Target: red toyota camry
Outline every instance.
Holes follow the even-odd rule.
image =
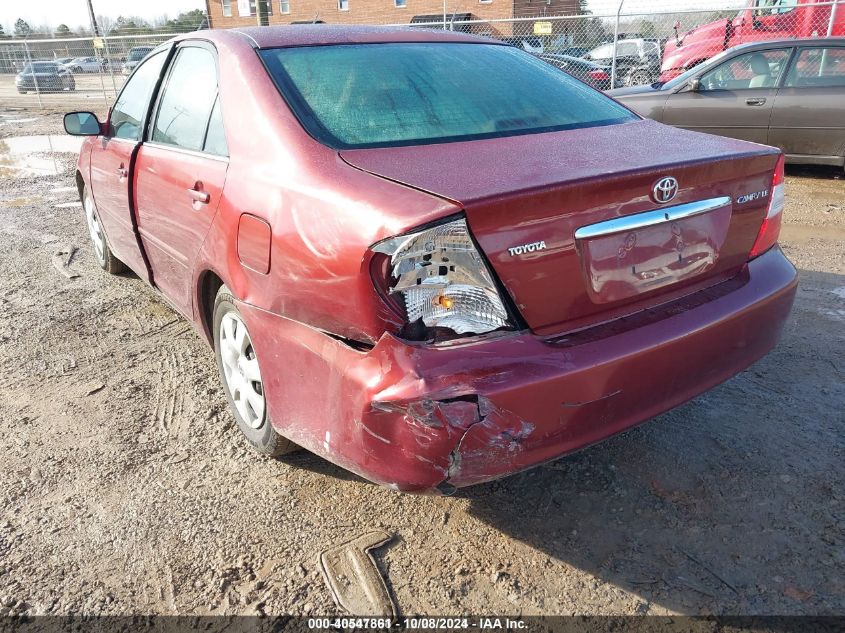
[[[194,325],[214,349],[227,399],[241,431],[257,450],[274,456],[301,446],[373,481],[407,491],[452,490],[535,466],[613,435],[688,400],[748,367],[775,346],[796,292],[796,271],[776,245],[784,203],[783,157],[769,147],[673,129],[644,119],[570,76],[513,47],[458,33],[318,25],[188,33],[158,47],[135,68],[103,123],[90,113],[66,114],[66,131],[87,136],[75,175],[98,263],[110,273],[133,269]]]

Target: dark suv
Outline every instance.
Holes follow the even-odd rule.
[[[621,39],[616,43],[616,75],[618,81],[627,86],[645,85],[655,82],[660,75],[661,55],[660,40],[647,38],[631,38]],[[609,69],[612,65],[613,60],[614,44],[610,42],[599,46],[586,54],[584,58]]]

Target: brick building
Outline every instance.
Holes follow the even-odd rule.
[[[262,24],[285,24],[319,21],[332,24],[401,24],[415,22],[439,21],[443,19],[444,0],[206,0],[208,14],[212,28],[224,28]],[[539,17],[549,15],[561,15],[577,13],[580,0],[446,0],[447,20],[510,20],[514,18]],[[493,23],[484,28],[473,28],[478,32],[511,34],[511,25]],[[263,11],[266,6],[266,16],[258,16],[259,8]]]

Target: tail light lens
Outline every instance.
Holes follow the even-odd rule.
[[[428,328],[446,328],[458,334],[481,334],[512,325],[506,308],[495,283],[492,274],[471,238],[465,219],[461,218],[414,233],[382,241],[372,247],[372,251],[388,255],[391,276],[388,285],[390,295],[401,297],[406,319],[409,324],[420,320]]]
[[[610,75],[606,72],[602,70],[592,70],[587,73],[588,76],[594,80],[601,81],[605,81],[610,79]]]
[[[777,243],[782,221],[782,217],[785,204],[785,158],[781,153],[776,165],[773,177],[768,212],[763,221],[754,244],[748,258],[752,259],[764,253]]]

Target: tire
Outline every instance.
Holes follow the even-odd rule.
[[[100,267],[110,274],[116,275],[126,271],[126,265],[115,256],[110,249],[107,238],[101,224],[96,206],[87,185],[83,188],[82,199],[86,223],[94,252],[94,257]]]
[[[628,76],[627,86],[634,86],[645,85],[653,83],[651,79],[651,75],[647,72],[643,71],[637,71]]]
[[[267,456],[276,457],[299,450],[297,445],[277,433],[273,428],[268,415],[264,390],[257,359],[246,324],[229,289],[222,285],[216,296],[213,315],[213,338],[216,362],[227,400],[238,427],[249,443],[256,451]],[[254,406],[260,397],[260,407]]]

